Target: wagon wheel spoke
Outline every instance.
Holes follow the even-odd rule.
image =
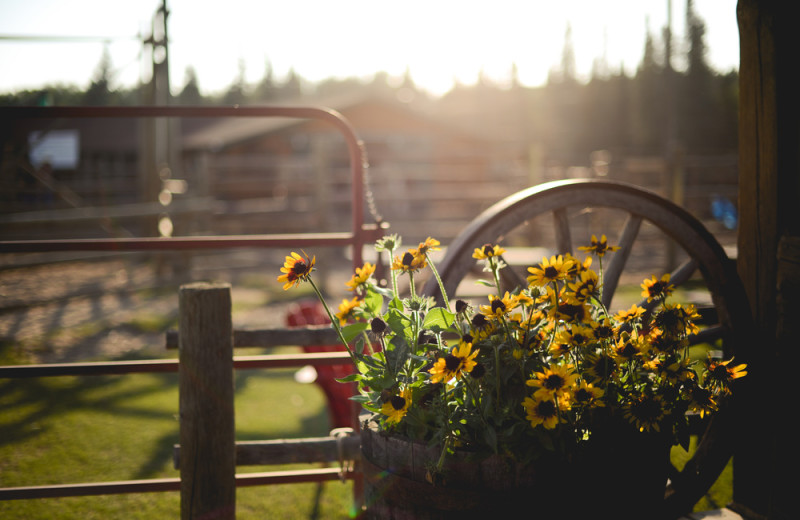
[[[620,250],[613,256],[607,268],[603,274],[603,305],[608,308],[615,292],[621,275],[639,231],[642,222],[642,218],[634,214],[630,214],[625,222],[619,243]]]
[[[699,266],[697,262],[694,258],[690,258],[670,273],[670,282],[673,286],[678,287],[689,280]],[[645,309],[648,314],[659,304],[656,300],[648,302],[646,298],[640,301],[639,306]]]
[[[503,290],[511,290],[516,287],[525,287],[528,281],[501,256],[501,260],[507,265],[507,267],[499,271],[500,280]]]
[[[572,251],[572,242],[570,229],[566,207],[556,208],[553,212],[554,222],[554,227],[556,239],[557,252],[562,254]]]

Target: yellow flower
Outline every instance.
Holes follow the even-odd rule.
[[[406,273],[415,272],[427,266],[427,263],[424,255],[420,255],[418,249],[412,249],[400,256],[396,256],[391,267],[392,270],[398,270]]]
[[[480,248],[476,248],[473,253],[473,258],[481,260],[499,256],[506,252],[506,250],[498,245],[486,244]]]
[[[696,334],[700,329],[692,321],[701,318],[697,312],[695,306],[691,304],[684,307],[679,304],[665,304],[653,317],[653,325],[660,330],[669,336],[677,336],[687,334]]]
[[[729,385],[736,379],[743,377],[747,375],[747,364],[741,364],[733,366],[729,365],[733,362],[733,358],[726,361],[708,360],[706,364],[707,366],[707,377],[710,381],[711,386],[725,393],[729,392]]]
[[[564,259],[562,255],[552,256],[549,260],[545,257],[539,265],[528,268],[528,272],[532,274],[526,278],[530,285],[542,286],[558,280],[562,280],[566,278],[569,271],[573,265],[573,261]]]
[[[633,398],[625,404],[623,414],[628,419],[630,423],[639,428],[640,431],[660,431],[660,422],[664,418],[665,414],[663,399],[658,395],[642,394]]]
[[[670,279],[670,274],[668,273],[662,276],[660,280],[653,276],[649,279],[644,280],[641,285],[642,289],[641,297],[646,297],[648,302],[658,299],[662,300],[669,296],[674,289],[673,285],[669,283]]]
[[[553,399],[540,399],[525,397],[522,404],[526,411],[526,418],[534,428],[539,425],[543,425],[545,429],[554,429],[559,421],[559,412],[558,407]]]
[[[363,301],[355,297],[350,300],[343,299],[341,303],[338,308],[339,312],[336,313],[336,316],[339,320],[341,326],[346,325],[348,319],[353,317],[353,311],[361,305],[362,302]]]
[[[645,313],[645,309],[635,304],[633,304],[630,309],[617,312],[614,316],[615,320],[619,322],[625,323],[632,322],[641,318]]]
[[[404,389],[399,395],[394,395],[385,402],[381,408],[381,413],[386,416],[386,422],[390,424],[398,424],[405,416],[411,403],[411,394],[408,389]]]
[[[591,297],[598,297],[600,291],[599,278],[596,272],[592,270],[582,270],[578,276],[575,282],[568,283],[568,287],[574,294],[576,299],[583,301],[587,301]]]
[[[458,345],[453,347],[450,353],[443,357],[440,357],[429,371],[431,375],[431,383],[447,382],[454,378],[459,380],[464,373],[470,373],[476,364],[475,358],[480,350],[472,351],[472,343],[467,343],[462,341]]]
[[[588,374],[592,379],[602,382],[605,382],[612,379],[620,365],[613,356],[602,353],[588,355],[586,363]]]
[[[283,289],[287,290],[292,287],[307,279],[312,271],[315,262],[315,258],[309,259],[307,255],[303,258],[297,252],[292,252],[290,256],[286,256],[284,266],[280,269],[283,274],[277,277],[277,281],[284,283]]]
[[[599,241],[596,236],[592,234],[590,246],[583,246],[579,247],[579,250],[591,253],[601,258],[608,252],[619,250],[619,246],[609,246],[607,243],[607,239],[605,235],[602,235]]]
[[[551,399],[555,397],[559,398],[565,395],[578,378],[573,366],[569,365],[552,365],[542,372],[537,372],[533,374],[533,378],[526,381],[526,385],[539,388],[534,393],[534,398],[539,399]]]
[[[591,384],[585,381],[581,381],[577,387],[572,390],[572,396],[573,402],[585,408],[600,407],[606,406],[602,398],[604,394],[604,390],[600,388],[595,387]]]
[[[517,299],[509,295],[507,290],[502,298],[495,295],[490,295],[488,296],[490,303],[487,305],[481,305],[480,310],[486,317],[498,319],[506,315],[517,306]]]
[[[354,291],[360,286],[366,283],[375,271],[376,266],[368,262],[366,262],[363,267],[359,267],[355,268],[355,273],[352,277],[346,284],[349,291]]]
[[[620,362],[629,362],[635,359],[639,359],[647,348],[647,345],[643,338],[635,331],[631,334],[626,332],[623,333],[613,348],[613,352]]]
[[[420,243],[417,249],[419,251],[420,255],[424,256],[429,251],[436,251],[440,250],[440,243],[438,240],[428,237],[424,242]]]

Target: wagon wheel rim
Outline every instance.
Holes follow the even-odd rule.
[[[679,286],[699,270],[710,294],[718,322],[690,339],[693,344],[722,339],[725,356],[730,358],[738,351],[737,344],[746,341],[752,322],[746,295],[735,266],[715,237],[695,217],[679,206],[648,190],[623,182],[593,179],[550,182],[521,191],[502,200],[486,210],[469,224],[450,245],[444,258],[437,265],[444,288],[452,299],[459,283],[476,264],[471,252],[487,243],[494,243],[523,222],[548,213],[553,215],[557,247],[560,253],[573,251],[571,231],[566,209],[570,207],[587,207],[621,209],[628,214],[620,236],[621,249],[604,270],[604,305],[610,303],[642,223],[649,222],[684,249],[690,258],[671,273],[671,282]],[[698,443],[694,454],[681,471],[670,467],[670,482],[665,491],[664,518],[675,518],[689,511],[716,480],[733,454],[732,435],[724,435],[733,420],[733,404],[729,399],[711,419]],[[441,293],[436,280],[428,280],[422,292],[441,301]],[[522,279],[512,274],[507,282],[511,285],[518,284]]]

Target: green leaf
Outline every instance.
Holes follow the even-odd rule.
[[[349,343],[359,336],[362,332],[366,330],[368,326],[368,323],[362,322],[358,322],[349,324],[342,328],[342,332],[345,340]]]
[[[426,315],[423,324],[423,328],[430,330],[437,333],[446,331],[452,326],[455,320],[455,315],[445,309],[440,307],[437,307],[430,310]]]
[[[354,374],[348,375],[341,378],[335,378],[336,381],[340,383],[346,383],[358,381],[362,379],[362,378],[361,374],[356,373]]]
[[[371,286],[367,289],[367,294],[364,299],[364,306],[369,313],[373,315],[377,315],[381,313],[383,306],[384,301],[382,295]]]
[[[495,283],[487,280],[479,279],[474,282],[479,285],[482,285],[488,287],[495,288]]]

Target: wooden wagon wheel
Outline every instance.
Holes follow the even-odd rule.
[[[458,285],[476,265],[471,252],[487,243],[499,243],[504,247],[510,246],[506,240],[518,240],[520,234],[536,234],[537,230],[527,224],[538,216],[553,215],[550,231],[556,244],[554,253],[573,252],[573,220],[583,218],[594,209],[622,213],[624,219],[616,244],[621,247],[604,267],[604,303],[608,306],[611,302],[636,241],[645,228],[652,236],[654,231],[666,241],[668,237],[683,250],[684,262],[671,273],[671,281],[675,286],[688,285],[693,274],[699,271],[713,304],[704,315],[711,321],[701,325],[701,332],[693,340],[694,344],[722,340],[726,358],[735,354],[737,341],[744,341],[752,329],[752,320],[746,295],[734,265],[713,235],[694,217],[680,207],[654,193],[625,183],[592,179],[559,181],[543,184],[516,193],[490,207],[469,224],[447,249],[444,259],[437,264],[446,291],[451,299],[458,296]],[[670,480],[665,493],[664,511],[670,519],[688,512],[713,484],[732,456],[733,448],[730,432],[733,410],[729,401],[709,422],[693,456],[681,471],[671,467]],[[440,298],[440,292],[435,280],[429,280],[422,291],[426,294]],[[509,284],[517,284],[526,278],[510,269],[504,269],[510,276]],[[597,234],[604,233],[613,241],[613,230],[598,229]],[[541,255],[526,260],[530,266],[541,260]],[[661,275],[663,267],[653,266],[653,274]]]

